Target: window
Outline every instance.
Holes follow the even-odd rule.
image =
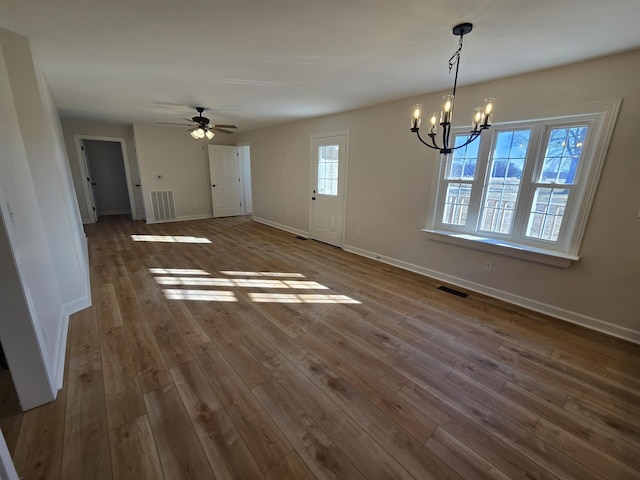
[[[437,171],[437,187],[434,194],[427,231],[435,234],[437,239],[479,247],[469,242],[499,247],[503,253],[532,258],[518,252],[533,252],[538,255],[564,258],[568,261],[577,259],[580,244],[619,106],[620,101],[582,107],[583,111],[530,121],[496,124],[477,140],[441,158]],[[463,131],[454,132],[454,145],[462,145],[468,138],[468,134]]]
[[[339,145],[325,145],[318,147],[318,170],[317,174],[318,184],[318,194],[337,196],[338,192],[338,178],[339,156]]]

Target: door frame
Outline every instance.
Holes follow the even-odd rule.
[[[253,208],[251,208],[251,211],[247,211],[247,193],[246,182],[247,178],[245,174],[246,172],[241,162],[240,166],[241,188],[241,192],[243,203],[243,213],[246,215],[253,214]],[[241,142],[234,145],[237,147],[242,148],[246,148],[248,152],[249,160],[248,164],[250,181],[252,182],[251,168],[251,164],[250,160],[251,156],[250,151],[250,142]],[[251,185],[249,194],[253,200],[252,183]]]
[[[229,216],[237,216],[244,215],[244,204],[242,170],[240,163],[239,152],[239,146],[233,145],[207,144],[207,149],[209,168],[210,189],[212,202],[212,217],[217,218]],[[214,197],[214,184],[212,183],[214,180],[213,176],[215,171],[214,167],[215,159],[215,149],[234,149],[235,153],[235,168],[238,179],[237,195],[240,202],[239,213],[235,214],[216,216],[216,203]]]
[[[94,206],[92,205],[91,196],[87,179],[88,177],[84,160],[84,156],[82,148],[82,140],[93,140],[111,142],[115,142],[120,144],[124,166],[126,180],[129,197],[129,201],[132,218],[135,216],[137,211],[134,194],[134,188],[131,176],[131,172],[125,138],[101,136],[82,134],[73,134],[76,149],[76,153],[82,178],[83,190],[88,211],[91,214]],[[96,223],[92,214],[89,223]]]
[[[350,129],[337,130],[310,134],[309,147],[309,160],[310,164],[309,173],[309,229],[309,237],[313,239],[314,211],[312,198],[314,186],[314,141],[328,137],[345,136],[344,166],[344,184],[342,208],[342,233],[339,247],[344,249],[347,218],[347,202],[348,196],[347,192],[348,182],[350,139]]]

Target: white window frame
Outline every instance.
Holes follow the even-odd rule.
[[[496,253],[558,266],[566,267],[578,259],[580,247],[620,106],[621,99],[585,105],[568,107],[542,112],[530,119],[495,123],[489,131],[482,134],[478,157],[466,225],[460,226],[442,223],[442,219],[447,185],[451,181],[444,178],[447,165],[446,155],[439,155],[434,165],[433,176],[426,231],[431,239]],[[527,237],[526,232],[529,210],[535,190],[534,182],[546,152],[546,139],[551,128],[577,125],[585,123],[589,127],[572,192],[566,207],[559,236],[555,242]],[[485,181],[496,132],[532,128],[511,234],[507,235],[479,230],[479,226]],[[460,127],[451,132],[459,135],[469,131],[469,127]],[[544,184],[550,188],[562,186],[562,184]]]

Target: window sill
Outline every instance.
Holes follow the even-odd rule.
[[[438,230],[422,229],[427,233],[429,238],[433,240],[488,252],[564,268],[569,267],[573,261],[579,260],[578,256],[571,255],[563,253],[534,247],[506,242],[496,239],[467,234]]]

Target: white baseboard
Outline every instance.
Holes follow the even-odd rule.
[[[519,306],[569,322],[619,338],[635,343],[640,344],[640,331],[634,330],[605,321],[528,298],[454,276],[399,260],[381,255],[355,247],[346,245],[343,250],[359,255],[376,260],[444,282]]]
[[[62,389],[64,378],[64,372],[69,323],[69,316],[92,305],[91,295],[90,272],[88,253],[88,241],[85,235],[83,242],[85,269],[85,290],[83,295],[63,306],[63,315],[62,324],[59,333],[58,344],[58,357],[55,364],[56,386],[58,390]]]
[[[276,228],[280,230],[283,230],[296,235],[307,238],[309,237],[309,232],[301,230],[285,225],[281,224],[257,217],[253,216],[252,219],[258,223],[259,223]]]
[[[69,322],[69,315],[65,312],[63,315],[62,324],[59,333],[57,357],[54,367],[55,369],[55,386],[59,392],[63,387],[66,352]]]
[[[183,221],[196,220],[209,219],[213,218],[213,214],[199,214],[195,215],[192,215],[176,217],[178,221]]]
[[[112,210],[98,211],[98,216],[113,215],[122,215],[131,214],[131,210],[129,209],[123,209],[121,210]]]

